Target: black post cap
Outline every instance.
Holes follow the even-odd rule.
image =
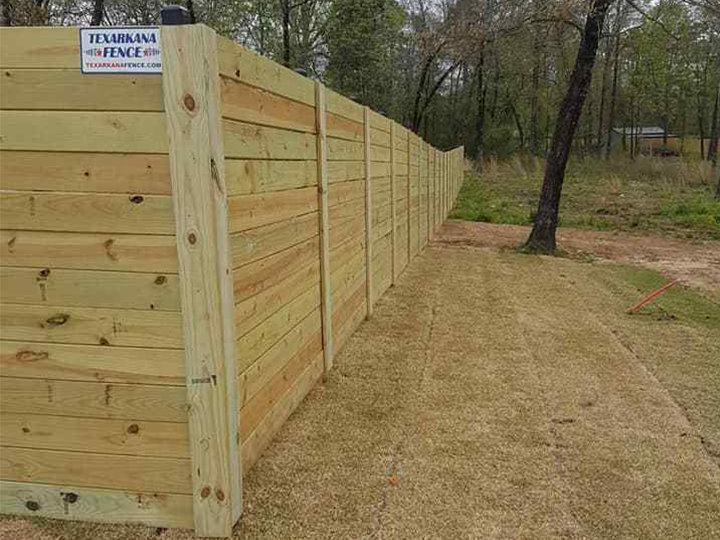
[[[191,24],[191,19],[189,11],[185,7],[178,5],[168,5],[161,8],[161,19],[162,25],[182,25]]]

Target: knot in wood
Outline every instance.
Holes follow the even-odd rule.
[[[225,499],[225,495],[223,491],[221,489],[217,488],[215,492],[217,500],[221,502],[223,502]]]
[[[189,232],[187,238],[188,238],[188,242],[192,245],[196,244],[197,240],[197,237],[195,233],[193,232]]]
[[[46,269],[42,269],[39,273],[39,276],[44,278],[49,276],[51,272],[52,271],[48,268],[44,268]]]
[[[157,276],[154,282],[157,285],[161,285],[165,283],[166,283],[167,279],[166,277],[161,275],[162,276]]]
[[[33,501],[27,501],[25,505],[27,509],[34,512],[39,510],[40,506],[37,502]]]
[[[210,487],[207,487],[207,486],[202,489],[200,494],[201,496],[201,498],[205,499],[210,495],[211,491]]]
[[[74,504],[78,499],[79,498],[77,494],[72,492],[68,492],[63,494],[63,501],[66,503],[70,504]]]
[[[135,434],[139,433],[140,429],[138,425],[136,424],[130,424],[132,425],[128,426],[127,431],[130,434]]]
[[[129,198],[130,202],[131,202],[134,204],[139,204],[143,202],[144,201],[144,197],[140,195],[134,195],[130,197]]]
[[[183,103],[186,109],[190,111],[194,111],[196,107],[196,103],[194,98],[191,94],[187,93],[183,96]]]

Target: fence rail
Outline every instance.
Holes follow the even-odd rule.
[[[441,152],[401,126],[315,82],[240,47],[201,25],[162,27],[162,75],[82,75],[77,28],[2,28],[0,56],[0,238],[0,367],[0,511],[9,513],[193,528],[200,536],[227,536],[241,512],[242,477],[318,379],[333,366],[336,355],[383,294],[426,246],[449,213],[462,181],[463,148]]]

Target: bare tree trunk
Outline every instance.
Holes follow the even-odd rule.
[[[12,26],[12,0],[1,0],[0,5],[0,26]]]
[[[282,27],[283,49],[283,65],[290,68],[291,62],[290,30],[290,19],[291,11],[290,0],[282,0],[281,4],[282,14]]]
[[[717,90],[714,105],[710,137],[711,136],[707,155],[707,159],[716,165],[718,160],[718,147],[720,132],[720,71],[718,74]]]
[[[475,126],[475,157],[478,170],[482,172],[484,154],[483,149],[484,128],[485,118],[485,100],[486,90],[484,82],[484,75],[485,53],[484,48],[481,51],[477,71],[477,112]]]
[[[593,0],[585,25],[569,87],[561,105],[547,162],[542,190],[532,231],[525,245],[530,251],[549,254],[555,252],[559,209],[563,183],[573,139],[592,78],[592,71],[596,57],[600,34],[608,9],[614,0]]]
[[[186,4],[188,11],[189,15],[190,23],[193,24],[197,23],[197,19],[196,14],[194,8],[194,4],[193,0],[187,0]]]
[[[539,155],[539,135],[538,131],[539,99],[540,61],[541,54],[540,47],[540,39],[538,33],[534,33],[533,42],[534,59],[532,73],[530,115],[530,150],[533,155]]]
[[[104,13],[104,0],[93,0],[93,9],[91,21],[90,26],[99,26],[102,24]]]
[[[619,63],[621,36],[622,26],[624,25],[625,3],[621,3],[617,8],[617,12],[614,31],[613,58],[613,76],[610,103],[607,124],[607,132],[605,154],[605,158],[609,159],[612,148],[612,136],[614,125],[618,91]]]

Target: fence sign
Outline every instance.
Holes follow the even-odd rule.
[[[159,27],[94,27],[94,28],[80,28],[81,68],[83,73],[119,73],[123,74],[132,73],[161,73],[161,55],[160,32]]]

